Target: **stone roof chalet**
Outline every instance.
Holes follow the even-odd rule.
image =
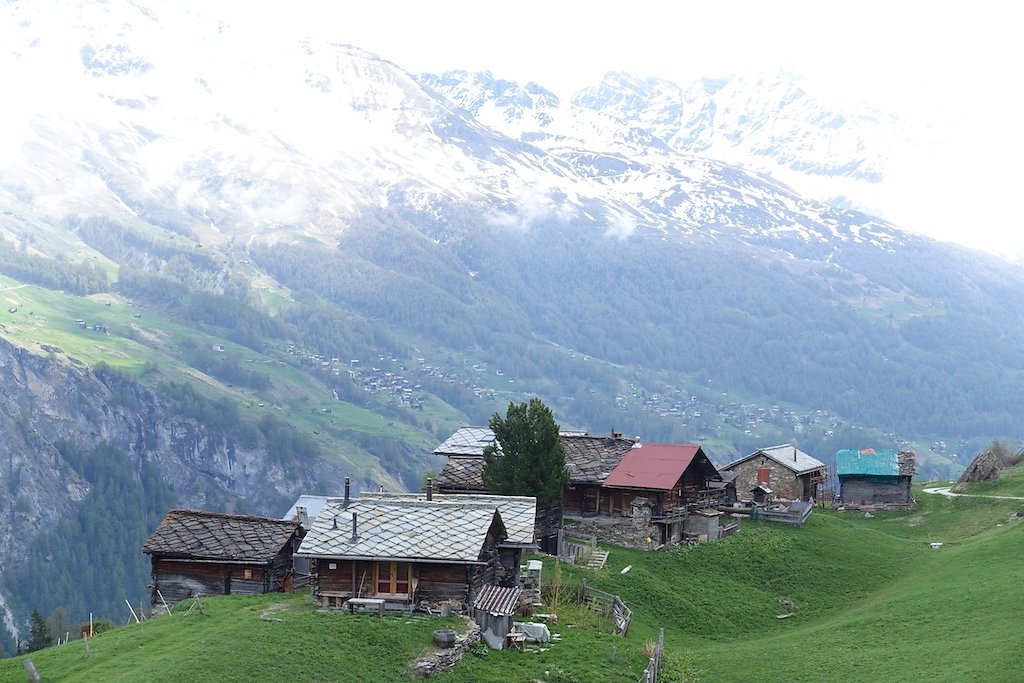
[[[499,542],[506,538],[507,532],[496,506],[492,504],[444,501],[371,499],[365,498],[353,499],[346,508],[344,499],[334,498],[328,500],[306,535],[296,555],[300,557],[335,559],[414,561],[478,564],[489,532],[494,529]]]
[[[744,457],[725,465],[722,469],[730,470],[739,465],[758,456],[764,456],[789,469],[797,476],[825,468],[825,464],[806,453],[789,444],[783,444],[777,446],[762,448]]]
[[[571,484],[601,484],[637,441],[613,433],[607,436],[594,436],[581,432],[561,432],[560,438],[564,451]],[[482,481],[483,459],[483,448],[493,441],[493,432],[486,428],[476,427],[464,427],[459,430],[437,448],[433,453],[448,456],[448,460],[436,477],[437,486],[446,490],[483,492],[487,490]]]
[[[142,549],[144,553],[170,558],[261,564],[269,562],[301,531],[299,522],[255,516],[237,515],[196,510],[172,509],[144,543]]]

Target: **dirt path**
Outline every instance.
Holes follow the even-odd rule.
[[[924,493],[943,495],[949,497],[978,497],[996,499],[1019,500],[1024,500],[1024,496],[1007,496],[955,493],[951,491],[951,487],[930,487],[922,489]]]

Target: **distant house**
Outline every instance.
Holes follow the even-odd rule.
[[[291,590],[292,556],[304,531],[299,522],[260,517],[191,510],[174,509],[169,512],[143,545],[142,551],[151,556],[152,576],[151,604],[174,603],[195,595],[259,594]]]
[[[759,449],[748,455],[724,466],[721,470],[736,473],[736,490],[741,491],[751,491],[760,486],[770,487],[776,498],[793,501],[797,500],[814,501],[817,497],[821,486],[825,483],[827,471],[826,465],[804,452],[789,444]]]
[[[868,449],[860,450],[846,449],[836,452],[836,469],[840,484],[839,499],[844,506],[863,506],[906,507],[912,505],[911,483],[915,470],[915,456],[913,452],[888,449]]]
[[[349,500],[341,498],[329,498],[303,540],[297,555],[315,562],[314,590],[318,600],[325,606],[341,606],[350,598],[374,598],[404,605],[423,602],[449,601],[469,605],[484,585],[515,585],[519,565],[507,566],[502,562],[502,546],[506,544],[508,533],[497,506],[491,501],[429,500],[385,497]]]
[[[606,436],[594,436],[577,431],[560,433],[570,480],[563,494],[561,513],[570,518],[618,517],[627,522],[637,516],[650,516],[660,529],[657,534],[666,542],[679,539],[683,519],[689,510],[715,507],[726,502],[733,488],[730,482],[722,478],[699,445],[643,444],[614,432]],[[463,427],[437,448],[433,453],[446,456],[447,461],[437,476],[438,489],[444,492],[485,492],[486,488],[482,480],[484,447],[494,440],[493,432],[484,427]],[[548,518],[541,522],[542,510],[538,516],[535,534],[545,552],[554,553],[550,540],[557,535],[556,523]],[[639,483],[636,474],[649,468],[657,473]],[[638,510],[633,503],[638,498],[646,502],[649,511]]]

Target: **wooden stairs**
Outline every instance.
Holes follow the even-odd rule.
[[[588,568],[597,569],[604,567],[608,557],[608,551],[594,549],[591,554],[586,565]]]

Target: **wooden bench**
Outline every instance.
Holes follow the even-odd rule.
[[[378,616],[382,617],[384,616],[385,600],[377,598],[349,598],[346,603],[349,608],[350,612],[354,613],[356,608],[360,606],[369,610],[370,607],[375,607],[377,611]]]

